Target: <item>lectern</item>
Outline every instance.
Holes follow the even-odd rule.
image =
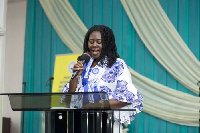
[[[0,95],[8,95],[10,101],[11,107],[13,111],[45,111],[45,133],[113,133],[113,125],[114,121],[113,114],[115,111],[119,111],[119,118],[121,111],[133,111],[136,109],[110,109],[109,100],[107,93],[103,92],[76,92],[72,93],[4,93]],[[120,124],[120,122],[116,121],[117,122]]]

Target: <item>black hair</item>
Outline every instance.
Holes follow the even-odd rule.
[[[100,56],[97,60],[99,63],[100,61],[100,65],[108,65],[106,66],[110,67],[115,63],[117,58],[119,58],[119,56],[117,52],[117,48],[115,42],[115,38],[113,32],[109,27],[102,25],[95,25],[89,29],[85,36],[83,48],[84,52],[83,50],[84,54],[85,52],[89,52],[88,43],[89,37],[91,33],[95,31],[99,31],[101,34],[102,46],[102,50]],[[107,64],[103,64],[103,61],[106,56],[108,60]]]

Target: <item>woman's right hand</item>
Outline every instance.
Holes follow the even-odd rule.
[[[81,70],[80,71],[76,77],[74,78],[78,78],[82,73],[84,69],[84,67],[82,61],[78,61],[74,66],[73,68],[73,72],[77,71]]]
[[[78,79],[78,78],[82,73],[84,69],[83,63],[80,61],[79,61],[74,65],[73,70],[73,74],[75,71],[79,71],[80,69],[80,71],[77,76],[70,80],[69,87],[69,92],[75,92],[76,90]]]

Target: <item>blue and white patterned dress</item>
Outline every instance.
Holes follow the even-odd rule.
[[[122,59],[118,58],[111,68],[107,67],[105,66],[107,65],[100,66],[102,65],[98,64],[95,67],[91,68],[93,62],[93,58],[91,58],[89,62],[84,65],[84,70],[82,74],[78,79],[78,83],[77,85],[76,92],[93,92],[100,91],[107,92],[109,99],[115,99],[122,102],[132,103],[122,108],[127,109],[136,109],[136,111],[128,111],[130,112],[122,111],[120,113],[120,122],[122,123],[126,123],[130,124],[130,121],[134,119],[135,114],[140,112],[143,108],[142,101],[143,103],[143,98],[142,96],[135,87],[132,83],[131,76],[130,72],[127,65],[126,64]],[[62,88],[63,93],[64,92],[68,92],[69,88],[69,83]],[[118,119],[119,121],[119,112],[115,111],[114,114],[115,120]],[[105,57],[104,64],[106,64],[107,60]]]

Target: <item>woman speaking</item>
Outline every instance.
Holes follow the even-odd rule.
[[[124,60],[120,59],[117,52],[117,48],[115,42],[115,38],[113,32],[109,27],[102,25],[95,25],[89,29],[85,36],[83,47],[83,53],[89,52],[91,53],[91,57],[87,63],[83,63],[82,61],[78,61],[73,67],[73,71],[78,73],[62,88],[63,92],[104,92],[108,93],[110,106],[112,109],[121,108],[135,109],[137,111],[129,111],[131,112],[121,114],[119,119],[114,112],[115,121],[116,119],[122,123],[126,123],[130,124],[130,121],[134,119],[134,115],[140,112],[143,108],[142,102],[144,101],[142,96],[135,87],[132,82],[130,72]],[[115,123],[114,125],[114,133],[115,133]]]

